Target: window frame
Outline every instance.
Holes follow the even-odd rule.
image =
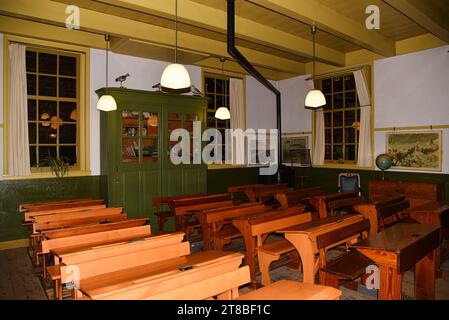
[[[242,129],[246,131],[246,75],[233,72],[230,72],[221,70],[219,71],[215,69],[211,68],[202,68],[202,86],[203,92],[205,97],[207,97],[206,86],[206,76],[210,76],[216,78],[222,78],[229,80],[232,78],[243,80],[244,102],[244,114],[243,116],[245,120],[245,128]],[[227,169],[236,168],[240,168],[251,167],[247,164],[241,165],[231,164],[227,164],[223,162],[222,164],[208,164],[208,170]],[[205,119],[206,128],[211,128],[207,126],[207,112],[210,110],[207,107],[206,116],[206,121]],[[222,128],[214,127],[218,130]],[[228,96],[231,94],[228,92]],[[231,106],[226,106],[229,108]],[[224,143],[221,145],[225,145]]]
[[[331,92],[323,95],[330,96],[332,105],[330,109],[327,110],[323,107],[324,119],[327,114],[331,114],[331,127],[325,127],[325,132],[329,129],[331,133],[331,143],[325,143],[325,147],[330,145],[331,151],[331,160],[325,159],[325,165],[333,165],[337,164],[342,165],[357,166],[358,158],[358,143],[359,141],[358,136],[359,128],[352,126],[347,126],[345,123],[345,111],[353,111],[355,114],[355,123],[360,123],[360,105],[357,93],[357,89],[354,84],[354,89],[346,90],[345,83],[345,77],[353,75],[350,72],[344,73],[319,79],[317,86],[320,90],[323,90],[323,81],[330,80],[331,82]],[[355,97],[355,107],[346,108],[345,101],[346,97],[346,93],[354,93]],[[346,160],[345,149],[348,145],[355,147],[355,160]],[[343,162],[338,159],[333,159],[333,146],[341,146],[343,153]],[[352,127],[355,131],[354,143],[346,142],[346,129]],[[334,109],[334,95],[339,95],[341,94],[343,98],[343,108]],[[333,118],[336,112],[342,112],[342,125],[334,127]],[[342,129],[342,143],[334,143],[334,129]],[[337,78],[341,78],[343,82],[342,90],[338,91],[334,91],[334,80]]]
[[[4,34],[3,39],[3,88],[4,92],[3,99],[3,180],[46,178],[55,177],[49,167],[41,167],[37,170],[32,170],[31,175],[22,177],[12,176],[8,176],[9,168],[9,135],[8,130],[9,108],[9,43],[14,42],[22,43],[32,48],[38,48],[43,50],[56,51],[70,55],[75,54],[79,55],[78,63],[79,83],[78,96],[79,102],[77,112],[77,166],[72,166],[68,176],[88,176],[91,174],[90,169],[90,122],[89,124],[90,116],[90,83],[89,79],[90,71],[90,49],[86,47],[44,40]]]

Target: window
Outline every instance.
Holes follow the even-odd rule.
[[[220,120],[215,118],[215,113],[218,108],[222,107],[226,107],[230,109],[229,87],[230,78],[226,76],[220,75],[210,74],[208,73],[204,75],[204,82],[205,94],[208,99],[207,120],[207,128],[214,128],[221,132],[222,140],[222,144],[219,145],[222,147],[222,158],[224,162],[225,156],[225,130],[230,128],[230,120]]]
[[[30,154],[30,163],[32,171],[36,171],[36,167],[48,166],[45,160],[51,157],[66,160],[73,168],[79,168],[79,130],[80,78],[79,55],[75,53],[29,47],[26,52],[27,90],[28,98],[28,119]]]
[[[326,98],[326,105],[324,108],[325,130],[325,161],[328,163],[336,162],[341,163],[357,163],[359,133],[360,115],[360,105],[358,99],[355,82],[353,74],[333,77],[320,80],[318,84]]]

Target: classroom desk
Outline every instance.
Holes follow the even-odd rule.
[[[380,286],[378,296],[379,300],[400,300],[402,297],[402,281],[404,272],[415,266],[415,296],[417,300],[426,299],[435,299],[435,279],[436,265],[435,260],[436,250],[439,250],[439,227],[428,225],[420,224],[398,223],[351,246],[352,247],[376,263],[380,270]]]
[[[409,216],[411,218],[422,224],[427,224],[441,227],[440,234],[440,243],[444,240],[449,240],[449,202],[439,201],[434,201],[406,210],[406,212]],[[436,264],[438,269],[439,269],[441,262],[446,259],[449,255],[448,248],[444,248],[441,246],[439,251],[436,252]]]
[[[130,296],[131,299],[139,299],[139,288],[146,282],[157,281],[164,286],[164,281],[158,281],[159,280],[176,277],[183,275],[187,276],[199,268],[213,264],[221,264],[221,268],[218,272],[225,272],[237,269],[241,263],[243,255],[239,253],[235,253],[219,251],[205,251],[184,256],[142,265],[137,267],[129,268],[109,273],[96,276],[80,281],[80,291],[92,299],[98,299],[107,298],[109,295],[127,291],[135,296]],[[192,266],[192,270],[182,271],[178,269],[187,266]],[[213,274],[208,274],[208,276],[213,276]]]
[[[239,230],[243,237],[246,249],[247,263],[250,269],[251,279],[251,285],[254,287],[258,286],[255,281],[256,277],[256,248],[262,245],[269,233],[272,233],[280,229],[286,228],[295,225],[311,221],[311,213],[304,213],[305,206],[292,207],[292,208],[276,210],[272,210],[262,213],[248,216],[233,218],[232,221],[233,225]]]
[[[303,282],[312,284],[315,283],[315,275],[318,270],[318,259],[315,259],[315,255],[320,251],[317,248],[317,237],[322,234],[356,223],[364,219],[363,215],[355,214],[354,214],[337,217],[331,217],[310,222],[279,230],[277,232],[284,234],[286,239],[291,242],[298,252],[302,262]]]

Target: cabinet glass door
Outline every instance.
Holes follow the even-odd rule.
[[[142,115],[141,138],[142,136],[142,161],[145,163],[152,163],[157,162],[159,157],[158,148],[159,145],[158,140],[159,118],[158,113],[154,112],[143,112]]]
[[[123,111],[122,114],[122,161],[126,163],[138,163],[139,161],[140,142],[139,135],[139,123],[140,121],[139,116],[139,112],[127,111]]]

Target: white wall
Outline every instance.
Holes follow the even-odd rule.
[[[164,69],[168,63],[164,62],[111,53],[109,53],[109,87],[118,87],[119,83],[115,83],[114,79],[129,72],[130,76],[124,84],[125,87],[135,89],[154,91],[153,85],[160,83],[160,78]],[[95,90],[105,87],[105,50],[90,49],[90,159],[91,175],[100,175],[100,112],[95,108],[99,97],[95,94]],[[201,74],[201,68],[194,66],[186,66],[191,78],[191,83],[200,90],[202,85]]]
[[[312,132],[312,111],[304,108],[305,97],[309,89],[305,80],[309,76],[307,75],[279,81],[278,84],[282,99],[282,132],[286,133],[293,132]],[[305,134],[309,137],[308,145],[311,149],[312,143],[312,134]]]
[[[247,75],[246,80],[246,123],[247,129],[276,129],[276,96],[269,90],[261,84],[254,78]],[[276,87],[276,82],[270,82]]]
[[[446,46],[419,52],[375,61],[374,65],[375,109],[375,128],[414,126],[429,126],[429,131],[431,125],[449,125],[449,46]],[[443,129],[443,173],[449,173],[449,129]],[[375,132],[375,155],[386,152],[386,131]]]

